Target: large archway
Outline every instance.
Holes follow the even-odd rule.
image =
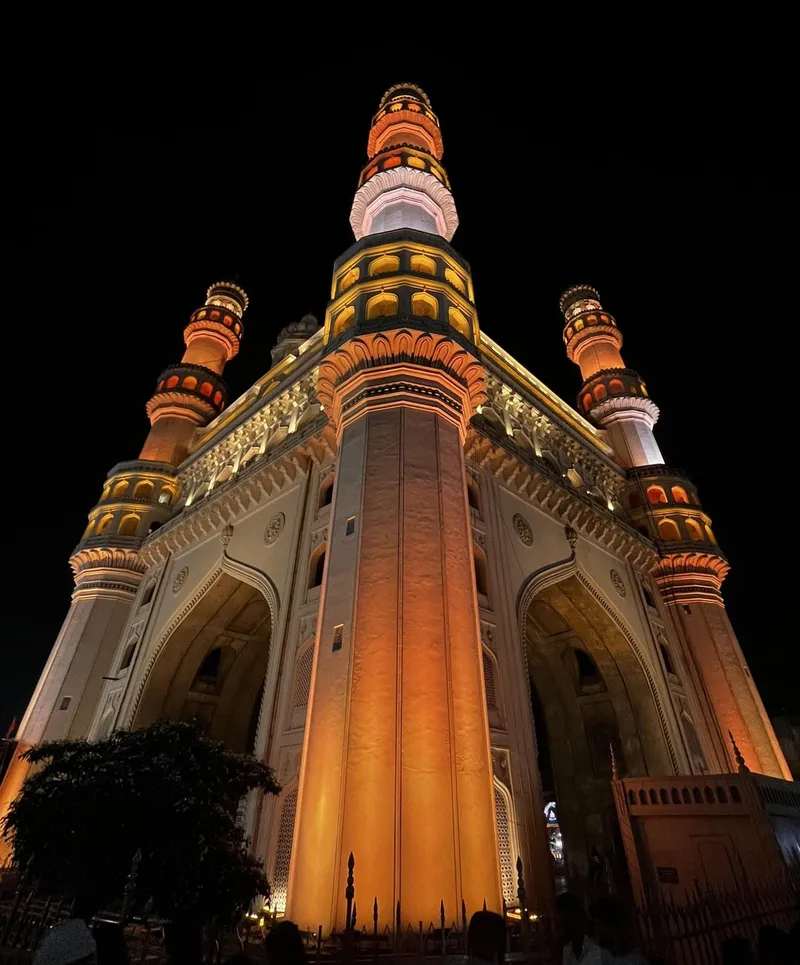
[[[579,576],[575,574],[542,589],[529,602],[524,619],[525,642],[544,806],[555,804],[547,810],[552,852],[562,848],[561,863],[553,856],[557,889],[602,890],[609,886],[625,887],[625,861],[617,827],[611,784],[611,747],[626,774],[670,773],[672,768],[656,704],[646,675],[626,633],[586,588]]]
[[[150,673],[133,722],[134,727],[146,726],[158,720],[195,720],[210,738],[222,741],[233,751],[250,753],[253,749],[271,642],[272,624],[269,606],[261,591],[223,572],[166,640]]]

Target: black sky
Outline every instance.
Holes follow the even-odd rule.
[[[148,429],[144,407],[159,371],[182,356],[182,329],[211,281],[234,276],[251,295],[241,355],[225,371],[233,400],[269,367],[269,350],[280,327],[310,311],[323,318],[333,261],[352,241],[347,215],[365,154],[369,121],[386,86],[407,79],[424,85],[442,122],[445,156],[461,221],[453,244],[472,264],[481,327],[571,404],[580,385],[579,372],[565,357],[557,301],[563,288],[578,281],[594,284],[623,330],[625,364],[640,371],[662,413],[656,432],[667,463],[688,470],[734,568],[724,587],[729,612],[771,713],[799,711],[792,510],[795,435],[789,365],[796,312],[796,163],[787,140],[788,93],[761,97],[759,84],[734,83],[710,72],[701,84],[651,83],[648,75],[632,72],[612,82],[595,73],[565,93],[557,75],[541,86],[504,72],[432,71],[395,59],[384,67],[326,81],[324,72],[298,73],[278,88],[265,73],[242,85],[236,96],[129,86],[122,97],[95,79],[90,98],[57,88],[19,141],[27,219],[22,235],[27,344],[16,360],[18,395],[6,413],[7,456],[26,468],[7,520],[11,568],[0,694],[0,729],[24,708],[68,608],[72,582],[67,561],[112,464],[137,456]]]

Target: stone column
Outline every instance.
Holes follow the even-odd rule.
[[[463,898],[469,914],[483,905],[498,910],[501,902],[488,728],[463,455],[463,433],[474,393],[457,372],[470,357],[446,338],[423,336],[415,364],[387,364],[359,371],[356,364],[343,373],[345,349],[320,377],[320,398],[329,398],[341,443],[303,763],[287,914],[303,927],[343,928],[345,921],[346,864],[350,851],[355,855],[356,903],[366,910],[377,896],[381,926],[393,924],[398,901],[404,925],[436,920],[443,900],[448,921],[459,919]],[[443,368],[427,367],[425,355],[438,344]]]

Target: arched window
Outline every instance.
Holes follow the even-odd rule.
[[[171,504],[175,494],[173,489],[168,486],[163,486],[160,492],[158,500],[159,504],[167,505]]]
[[[695,541],[704,541],[703,531],[697,521],[691,518],[686,518],[684,521],[689,537]]]
[[[352,306],[348,306],[340,312],[336,318],[334,326],[334,336],[338,336],[352,324],[355,317],[355,308]]]
[[[495,668],[492,656],[484,650],[482,655],[484,679],[487,707],[490,711],[498,709],[495,675]]]
[[[166,382],[166,388],[168,389],[173,388],[178,385],[179,381],[179,376],[173,375],[168,378]]]
[[[205,396],[209,397],[212,395],[213,387],[210,382],[203,382],[200,387],[200,393]]]
[[[513,827],[510,794],[495,780],[494,787],[494,792],[501,876],[501,882],[504,902],[508,905],[517,902],[517,885],[514,854],[515,850],[512,838],[512,831]]]
[[[313,589],[322,585],[323,579],[326,555],[326,547],[324,543],[312,557],[309,575],[309,589]]]
[[[596,401],[600,401],[607,397],[607,390],[604,384],[599,384],[593,389],[593,394]]]
[[[705,524],[705,530],[709,540],[713,543],[717,543],[713,533],[709,525]]]
[[[620,380],[616,379],[611,379],[609,382],[609,389],[612,394],[621,394],[624,390],[624,385]]]
[[[685,489],[679,486],[673,486],[671,490],[673,500],[678,503],[689,503],[689,499]]]
[[[88,538],[92,533],[94,528],[95,522],[94,518],[89,522],[83,534],[83,539]]]
[[[339,288],[340,293],[344,292],[358,281],[360,274],[360,270],[357,266],[352,268],[343,275],[340,281]]]
[[[450,284],[463,294],[466,294],[466,286],[462,278],[456,272],[449,268],[445,268],[445,277]]]
[[[295,683],[293,699],[293,710],[295,710],[306,707],[309,699],[310,686],[314,652],[313,643],[303,651],[297,662],[295,676]]]
[[[663,519],[658,522],[658,528],[659,536],[662,540],[669,541],[679,541],[681,537],[677,524],[672,519]]]
[[[586,392],[583,396],[582,401],[583,409],[587,410],[591,407],[593,400],[591,393]]]
[[[666,503],[667,501],[666,491],[660,486],[653,485],[648,487],[647,492],[647,496],[650,503],[653,504]]]
[[[438,318],[438,301],[431,295],[424,292],[412,293],[412,315],[434,319]]]
[[[112,494],[114,498],[119,498],[126,495],[128,491],[129,485],[128,481],[123,480],[115,484],[113,488]]]
[[[468,504],[470,508],[480,512],[480,506],[479,491],[476,483],[472,479],[467,479],[467,492]]]
[[[386,317],[398,314],[398,299],[396,295],[385,292],[368,299],[367,306],[366,316],[368,320],[380,317]]]
[[[284,797],[281,808],[278,828],[276,850],[271,885],[271,903],[273,912],[284,912],[286,908],[288,883],[297,800],[297,784],[288,791],[284,791]]]
[[[133,495],[134,499],[150,500],[152,497],[154,488],[154,484],[148,480],[142,480],[136,484]]]
[[[464,314],[457,308],[450,307],[448,311],[448,317],[450,325],[467,338],[470,338],[470,327],[469,322]]]
[[[197,380],[195,376],[189,376],[184,379],[182,383],[182,387],[188,390],[195,390],[197,385]]]
[[[392,255],[385,255],[372,260],[369,265],[369,276],[374,276],[398,271],[400,267],[400,261],[399,257]]]
[[[672,660],[670,651],[668,646],[659,640],[659,647],[666,672],[675,676],[678,676]]]
[[[119,668],[120,671],[128,669],[132,662],[138,641],[138,639],[134,637],[128,643],[125,648]]]
[[[575,647],[571,649],[575,666],[576,680],[579,693],[593,693],[605,687],[602,675],[592,657],[583,648]]]
[[[484,552],[478,547],[474,545],[474,568],[476,583],[476,588],[479,596],[488,597],[487,561]]]
[[[123,536],[135,536],[139,527],[140,517],[134,514],[130,514],[123,517],[118,530],[118,535]]]
[[[112,522],[114,518],[112,514],[105,514],[100,521],[97,527],[96,535],[101,535],[105,533]]]
[[[640,494],[634,491],[628,495],[628,504],[631,509],[636,509],[641,508],[641,499]]]
[[[412,255],[410,259],[410,266],[412,271],[433,276],[436,275],[436,263],[433,258],[423,255]]]
[[[331,473],[323,482],[320,487],[318,506],[320,509],[331,504],[332,502],[334,482],[334,475]]]

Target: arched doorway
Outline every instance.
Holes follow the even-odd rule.
[[[576,573],[534,595],[524,615],[525,642],[540,774],[557,891],[568,887],[582,892],[624,886],[626,868],[618,834],[611,782],[611,746],[621,769],[629,775],[672,772],[671,762],[648,679],[626,633],[592,595]]]
[[[253,749],[271,642],[271,616],[268,603],[260,591],[224,572],[209,588],[199,602],[184,618],[165,642],[149,676],[133,722],[134,727],[146,726],[158,720],[195,720],[210,738],[224,742],[233,751],[250,753]]]

